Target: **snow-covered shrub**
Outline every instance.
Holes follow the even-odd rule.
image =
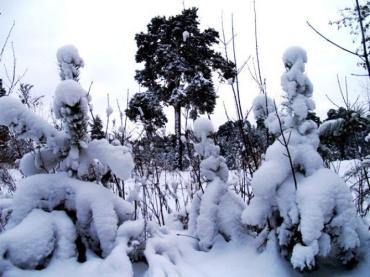
[[[132,205],[115,195],[109,190],[96,184],[76,180],[69,177],[64,173],[56,174],[40,174],[23,179],[20,183],[12,204],[13,209],[5,231],[0,236],[0,256],[11,264],[24,268],[45,267],[51,258],[59,258],[59,245],[68,239],[68,249],[73,249],[64,257],[78,256],[82,260],[87,249],[94,251],[98,256],[107,257],[113,248],[118,228],[123,222],[132,218],[133,212]],[[63,238],[63,232],[71,234]],[[60,223],[57,217],[62,218],[64,222]],[[31,224],[35,231],[29,230]],[[20,251],[29,248],[29,252]],[[33,251],[38,252],[37,256]]]
[[[90,141],[87,130],[89,115],[88,117],[90,99],[84,89],[73,78],[66,78],[56,88],[54,100],[54,111],[56,118],[60,118],[63,123],[63,131],[57,130],[47,121],[36,115],[18,100],[10,96],[5,96],[0,98],[0,124],[9,127],[14,134],[20,137],[34,140],[39,146],[36,150],[24,155],[20,162],[20,167],[23,173],[27,176],[35,174],[53,172],[66,172],[81,179],[92,179],[88,176],[91,171],[99,162],[108,168],[121,179],[126,179],[133,168],[133,162],[129,148],[122,146],[114,146],[108,143],[105,139]],[[58,52],[58,62],[62,52],[66,55],[73,57],[76,50],[67,55],[69,49],[74,47],[62,47]],[[70,59],[74,61],[76,58]]]
[[[55,153],[63,151],[66,143],[67,137],[66,133],[57,130],[47,121],[35,114],[17,99],[17,98],[9,96],[0,97],[0,125],[6,126],[19,138],[31,139],[45,145]]]
[[[323,167],[323,162],[317,151],[319,140],[317,126],[313,121],[306,119],[308,112],[313,110],[315,106],[311,98],[313,87],[307,76],[304,74],[307,57],[305,50],[298,47],[291,47],[284,54],[283,59],[286,70],[281,79],[283,89],[286,93],[286,100],[284,104],[284,109],[280,114],[276,112],[270,113],[266,121],[270,132],[280,135],[277,139],[267,150],[265,159],[260,168],[256,171],[252,181],[253,192],[255,196],[242,215],[242,221],[253,231],[257,234],[262,242],[266,240],[270,232],[275,232],[282,255],[289,259],[294,268],[301,271],[314,269],[317,265],[317,258],[337,255],[344,264],[351,264],[358,258],[362,225],[354,209],[350,192],[348,188],[340,178],[330,170]]]
[[[65,259],[70,258],[76,255],[76,248],[74,242],[76,238],[76,232],[73,224],[70,218],[62,211],[58,211],[46,212],[40,209],[33,209],[22,222],[9,231],[5,231],[0,237],[0,273],[4,273],[8,269],[14,266],[21,268],[41,268],[47,264],[51,258],[60,259]]]
[[[226,183],[228,178],[228,169],[224,158],[219,155],[220,148],[215,145],[212,139],[208,137],[213,131],[213,126],[210,120],[203,118],[199,118],[194,123],[194,132],[200,142],[194,146],[197,153],[201,155],[203,159],[200,165],[201,176],[205,178],[207,185],[203,193],[200,191],[194,196],[189,219],[189,232],[194,236],[199,237],[199,247],[203,250],[208,250],[212,247],[217,235],[221,234],[227,239],[231,239],[239,237],[242,232],[242,225],[240,221],[240,215],[245,206],[243,202],[229,189]]]
[[[122,180],[129,178],[134,165],[130,149],[124,146],[110,144],[104,139],[91,141],[87,134],[89,103],[87,92],[76,82],[76,71],[83,63],[71,46],[58,51],[58,60],[61,65],[61,76],[63,80],[56,89],[54,100],[54,114],[63,121],[63,131],[59,131],[45,120],[35,115],[16,99],[6,96],[0,98],[0,124],[8,126],[16,135],[33,140],[37,146],[35,150],[23,156],[20,162],[20,169],[27,177],[20,182],[10,207],[0,208],[0,210],[12,210],[0,238],[0,274],[13,266],[23,268],[45,268],[51,260],[74,257],[83,262],[88,251],[102,257],[107,257],[114,247],[118,227],[125,221],[132,218],[134,210],[131,204],[120,198],[111,191],[97,184],[80,181],[81,180],[100,180],[96,176],[92,178],[91,169],[98,171],[109,170]]]

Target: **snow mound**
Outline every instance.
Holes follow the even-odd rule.
[[[105,257],[109,254],[113,247],[118,226],[132,217],[133,211],[133,207],[129,203],[115,195],[107,189],[101,186],[92,183],[84,182],[69,178],[64,174],[61,173],[57,174],[45,174],[35,175],[22,180],[14,197],[13,204],[13,210],[7,226],[7,231],[16,228],[35,209],[41,209],[51,212],[54,210],[63,210],[73,214],[78,235],[81,237],[86,247]]]
[[[2,261],[0,263],[0,274],[13,265],[23,269],[35,268],[39,266],[43,266],[49,262],[50,256],[60,259],[67,259],[75,255],[76,252],[74,242],[76,238],[75,228],[70,218],[63,211],[54,211],[49,213],[39,209],[34,209],[28,215],[20,224],[6,231],[0,235],[0,256]]]

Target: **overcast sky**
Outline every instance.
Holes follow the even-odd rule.
[[[58,48],[66,44],[72,44],[76,46],[85,62],[85,67],[81,71],[81,84],[87,89],[91,81],[94,81],[92,92],[95,113],[105,114],[107,92],[114,103],[117,97],[124,107],[127,89],[132,94],[138,91],[138,86],[133,77],[136,69],[141,68],[135,61],[136,44],[134,38],[136,33],[144,31],[151,18],[158,15],[172,15],[180,13],[183,6],[183,0],[138,0],[132,1],[104,0],[0,0],[0,41],[3,42],[14,19],[16,23],[11,39],[14,43],[17,59],[17,67],[20,73],[27,68],[27,73],[23,80],[34,85],[34,93],[46,96],[45,107],[50,103],[59,79],[55,54]],[[354,1],[346,0],[278,0],[257,0],[258,30],[262,74],[266,78],[268,93],[278,100],[282,94],[280,83],[280,76],[284,69],[281,61],[282,53],[287,47],[296,45],[304,47],[308,53],[307,74],[314,85],[314,99],[317,105],[317,113],[325,118],[325,111],[333,105],[326,99],[325,93],[340,104],[336,73],[342,78],[348,76],[351,98],[355,99],[357,95],[365,96],[366,78],[349,76],[353,73],[365,73],[362,69],[356,66],[357,58],[330,45],[309,29],[304,21],[308,20],[329,37],[351,50],[356,48],[346,30],[337,31],[335,27],[328,25],[328,20],[338,18],[338,9],[352,5]],[[254,53],[253,1],[249,0],[184,0],[186,8],[194,6],[199,8],[201,28],[212,27],[221,32],[221,14],[224,14],[226,32],[230,37],[230,15],[234,13],[237,55],[240,64]],[[221,102],[225,101],[230,117],[235,118],[235,114],[232,93],[229,86],[216,84],[219,97],[217,106],[212,119],[217,126],[227,120]],[[246,69],[240,74],[242,104],[245,111],[251,108],[252,101],[259,91]],[[8,46],[3,63],[11,68],[10,49]],[[173,129],[172,111],[168,111],[169,125],[168,131]],[[0,73],[3,76],[3,64]]]

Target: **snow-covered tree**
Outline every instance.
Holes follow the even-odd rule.
[[[243,234],[240,219],[241,213],[245,206],[241,199],[228,189],[227,183],[228,177],[228,169],[224,157],[219,155],[220,149],[209,136],[213,133],[213,126],[210,120],[203,118],[198,118],[194,123],[194,132],[200,142],[195,145],[195,150],[203,159],[200,165],[200,172],[202,177],[206,180],[207,186],[204,190],[203,194],[201,190],[194,196],[191,209],[189,221],[189,232],[199,239],[199,246],[201,250],[207,251],[211,249],[218,234],[223,235],[227,240],[232,239],[236,239]]]
[[[332,171],[323,167],[323,162],[317,151],[319,140],[317,126],[313,121],[307,119],[308,112],[313,110],[315,106],[312,98],[313,86],[304,72],[307,59],[306,51],[298,47],[291,47],[283,54],[283,60],[286,70],[281,79],[282,87],[286,94],[283,111],[270,113],[265,121],[271,133],[280,134],[278,138],[267,150],[263,163],[253,176],[252,185],[255,196],[242,215],[242,220],[262,241],[266,241],[270,233],[275,233],[282,255],[289,259],[294,268],[301,271],[314,269],[318,264],[318,257],[326,258],[337,256],[343,264],[352,265],[358,258],[361,241],[361,231],[363,226],[354,209],[351,194],[344,181]]]
[[[199,22],[196,8],[182,10],[181,14],[169,17],[154,17],[148,25],[146,33],[141,32],[135,37],[138,48],[135,61],[144,63],[144,68],[137,71],[135,77],[138,82],[156,96],[160,103],[174,107],[175,115],[175,130],[179,155],[178,160],[178,167],[182,168],[181,119],[181,108],[191,109],[193,115],[213,112],[216,101],[216,96],[212,79],[212,71],[220,70],[224,78],[228,79],[234,77],[234,65],[223,58],[220,54],[211,48],[217,43],[218,34],[214,29],[210,28],[203,31],[199,29]]]
[[[89,117],[88,114],[89,109],[88,104],[89,100],[88,99],[87,93],[75,80],[69,79],[71,80],[65,80],[60,83],[56,89],[54,100],[54,113],[57,118],[61,119],[64,124],[64,128],[68,136],[70,144],[70,147],[68,155],[63,166],[73,171],[77,171],[79,166],[79,157],[81,150],[87,148],[87,144],[90,139],[87,130]]]
[[[105,136],[105,134],[103,130],[103,123],[99,115],[96,115],[94,118],[93,123],[90,124],[91,128],[90,134],[91,134],[90,136],[92,140],[95,139],[103,139]]]
[[[130,99],[128,107],[125,112],[129,119],[135,122],[139,121],[144,124],[144,128],[148,136],[151,136],[153,132],[159,128],[161,128],[167,123],[167,119],[163,112],[160,102],[156,94],[149,92],[144,92],[142,93],[137,93]]]
[[[86,253],[90,251],[101,257],[108,257],[115,246],[118,226],[132,217],[134,210],[130,204],[107,189],[97,184],[85,182],[76,179],[89,179],[90,168],[98,163],[110,169],[112,173],[122,180],[129,178],[134,165],[130,150],[126,147],[110,145],[105,139],[91,141],[87,135],[88,105],[88,97],[86,91],[71,77],[76,76],[75,68],[62,65],[64,79],[56,89],[54,100],[54,114],[63,121],[64,127],[62,131],[57,130],[47,121],[36,115],[17,99],[10,96],[0,97],[0,124],[8,127],[13,134],[21,138],[32,139],[38,145],[37,149],[24,155],[20,162],[20,169],[26,177],[20,183],[11,206],[11,214],[4,230],[0,235],[0,275],[12,267],[25,268],[43,268],[56,259],[65,259],[74,257],[80,261],[86,260]],[[58,51],[58,56],[68,56],[66,51],[73,50],[71,56],[76,48],[65,47]]]
[[[321,143],[330,149],[331,157],[328,157],[332,160],[338,159],[342,160],[365,157],[370,154],[370,145],[365,140],[366,135],[370,132],[370,117],[369,113],[361,109],[357,109],[354,107],[341,107],[336,110],[330,109],[327,114],[328,116],[321,125],[319,129],[319,134]]]

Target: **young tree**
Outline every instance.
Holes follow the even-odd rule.
[[[203,118],[198,118],[194,123],[194,133],[200,142],[194,146],[197,153],[201,156],[202,160],[200,164],[200,176],[205,179],[207,186],[204,191],[198,191],[194,197],[189,217],[189,233],[199,238],[199,246],[201,250],[206,251],[211,249],[215,241],[217,234],[223,235],[226,240],[235,239],[242,235],[243,232],[240,220],[241,212],[246,207],[241,199],[228,189],[227,183],[229,171],[224,157],[220,156],[220,149],[209,136],[213,133],[213,126],[210,120]]]
[[[340,159],[341,160],[359,158],[364,157],[370,154],[370,146],[365,140],[365,138],[370,131],[370,118],[363,110],[352,107],[341,107],[336,110],[334,109],[330,109],[327,114],[327,119],[322,124],[319,129],[319,132],[321,143],[330,149],[332,156],[330,160]]]
[[[243,213],[242,220],[264,243],[275,234],[282,254],[289,259],[294,268],[300,271],[312,270],[318,266],[317,257],[339,257],[342,263],[348,265],[353,265],[358,258],[361,241],[361,233],[363,226],[355,211],[352,201],[352,197],[348,187],[333,171],[323,167],[323,162],[317,151],[319,140],[316,122],[307,119],[308,113],[316,107],[312,98],[313,87],[308,77],[304,74],[307,57],[305,50],[298,47],[293,47],[286,50],[283,59],[286,71],[282,76],[282,87],[286,94],[284,109],[280,114],[276,111],[269,114],[265,122],[270,132],[279,135],[276,140],[267,150],[264,161],[259,169],[255,172],[252,182],[253,189],[255,196]]]
[[[105,138],[105,134],[103,128],[103,123],[101,119],[97,114],[94,119],[96,119],[92,122],[94,123],[90,123],[91,129],[90,133],[92,134],[90,135],[92,140],[95,139],[101,139]]]
[[[129,119],[135,122],[139,121],[143,123],[146,132],[149,139],[153,134],[154,131],[166,125],[167,119],[163,112],[159,101],[157,97],[154,93],[148,92],[141,93],[137,93],[132,97],[126,110],[126,114]]]
[[[86,251],[93,251],[97,256],[106,257],[113,251],[119,225],[132,217],[134,210],[130,204],[101,185],[80,181],[89,177],[89,169],[96,163],[102,164],[123,181],[129,177],[134,166],[130,150],[123,146],[113,146],[104,139],[91,141],[86,134],[88,107],[87,92],[72,78],[60,82],[56,90],[54,100],[54,113],[64,122],[64,131],[57,130],[47,121],[38,116],[17,99],[11,96],[0,97],[0,124],[8,127],[12,133],[20,138],[32,139],[38,148],[24,155],[20,161],[20,168],[26,177],[15,193],[10,217],[6,225],[6,232],[0,234],[0,275],[14,266],[26,269],[43,268],[47,266],[51,259],[62,259],[75,258],[82,262],[86,260]],[[68,75],[74,67],[61,67],[61,75],[72,77],[79,74]],[[63,51],[58,51],[58,58],[71,55],[69,50],[74,48],[69,47]],[[72,51],[73,56],[78,51]],[[33,249],[25,252],[24,249]]]
[[[146,33],[142,32],[135,36],[138,49],[136,55],[136,61],[144,64],[144,69],[137,70],[135,78],[138,82],[156,96],[161,104],[173,106],[175,114],[175,132],[178,150],[178,167],[182,168],[181,118],[181,108],[191,109],[192,116],[196,117],[198,113],[213,113],[216,101],[216,95],[212,80],[212,72],[220,69],[224,78],[229,79],[235,76],[234,64],[226,61],[219,52],[213,51],[212,46],[218,42],[218,34],[215,30],[210,28],[203,31],[199,30],[199,22],[196,8],[182,10],[181,14],[169,17],[154,17],[148,25]]]

